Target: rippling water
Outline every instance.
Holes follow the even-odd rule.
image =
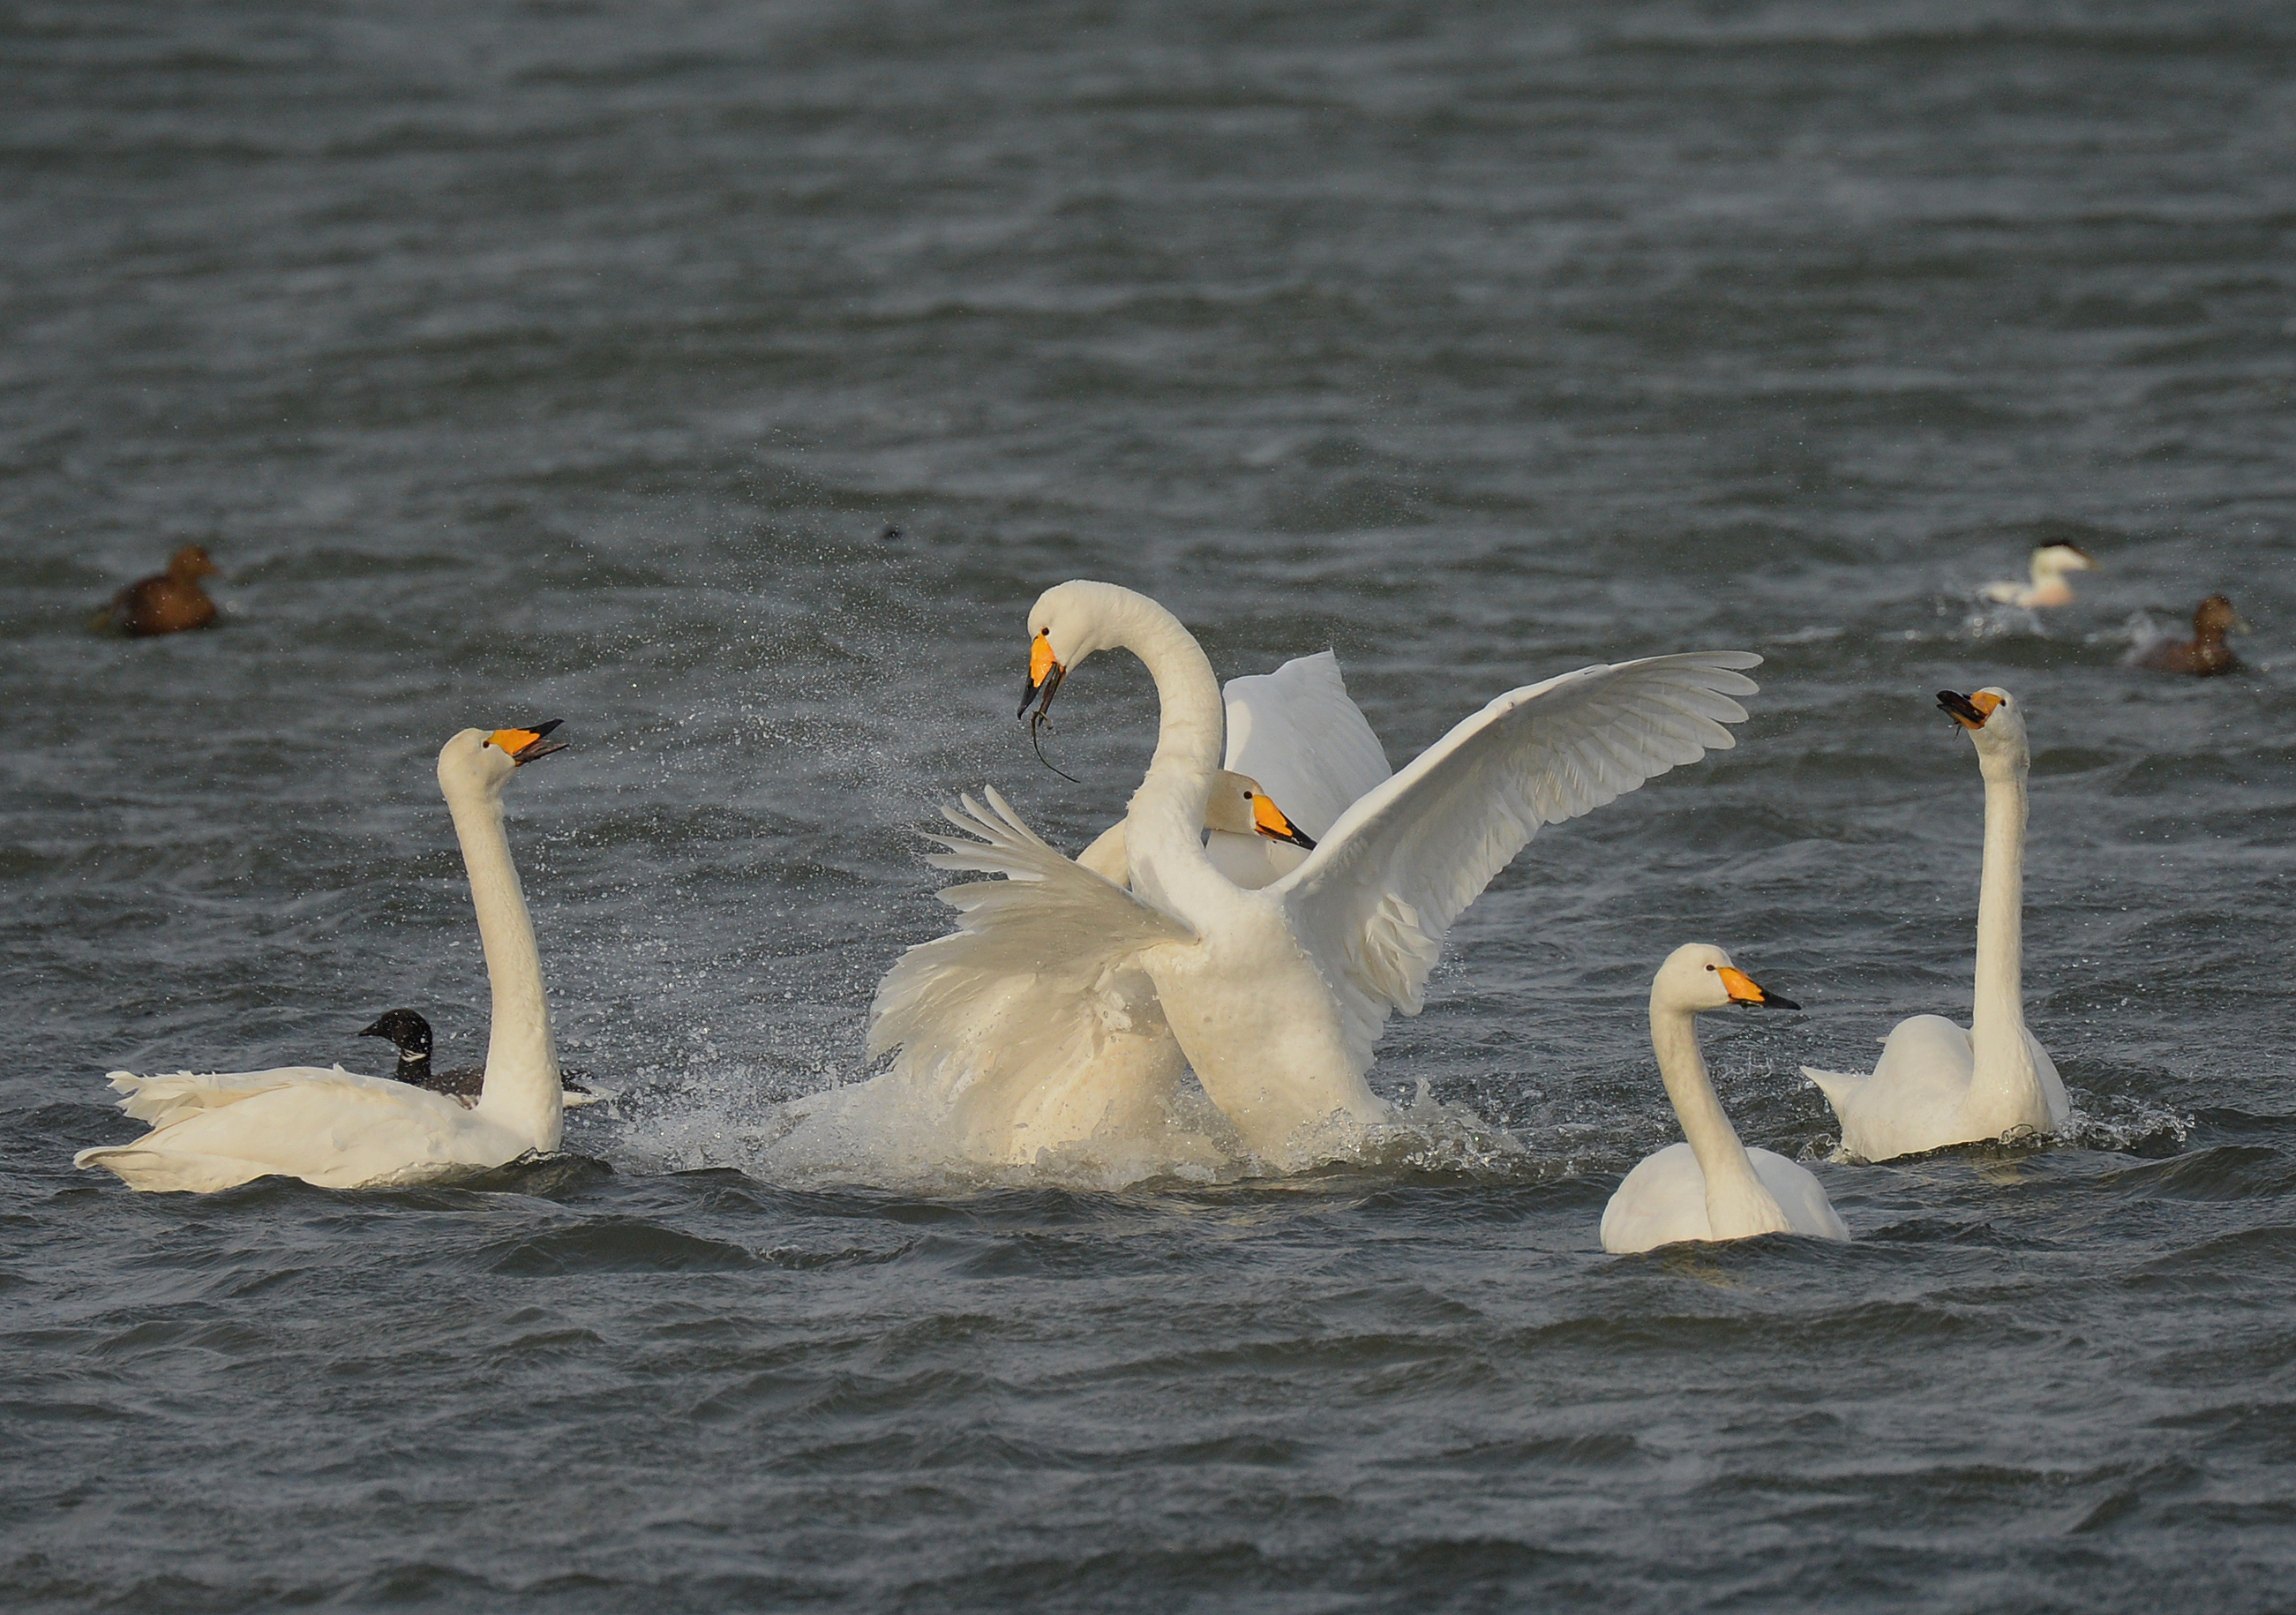
[[[2277,6],[1936,4],[1480,6],[15,6],[0,32],[0,1003],[13,1057],[0,1079],[0,1573],[19,1608],[721,1609],[2282,1608],[2296,1555],[2296,1070],[2286,1045],[2296,684],[2290,661],[2296,35]],[[1450,1119],[1417,1146],[1308,1175],[794,1177],[760,1152],[780,1101],[859,1076],[868,991],[898,949],[943,928],[916,835],[945,793],[990,780],[1071,848],[1119,811],[1152,732],[1146,678],[1108,657],[1070,680],[1044,771],[1012,719],[1029,599],[1079,574],[1139,586],[1181,612],[1229,675],[1331,645],[1398,762],[1496,691],[1594,659],[1741,645],[1769,659],[1742,746],[1539,840],[1459,926],[1423,1016],[1392,1026],[1375,1082]],[[270,1182],[207,1199],[133,1195],[69,1156],[134,1131],[104,1104],[103,1070],[381,1061],[355,1029],[400,1003],[429,1012],[449,1063],[482,1045],[485,981],[430,757],[452,729],[549,717],[575,745],[518,782],[512,818],[570,1059],[619,1095],[569,1128],[574,1155],[475,1188],[349,1195]],[[1980,812],[1975,767],[1929,693],[1993,682],[2026,699],[2035,738],[2028,1006],[2081,1112],[2069,1146],[1842,1167],[1803,1060],[1851,1065],[1902,1014],[1966,1008]],[[1595,1226],[1621,1172],[1672,1135],[1642,1019],[1650,971],[1687,939],[1718,940],[1808,1013],[1706,1026],[1719,1086],[1748,1139],[1813,1161],[1857,1237],[1603,1257]],[[222,631],[134,644],[85,632],[107,594],[195,540],[228,570]],[[2181,684],[2122,668],[2134,613],[2169,620],[2220,587],[2258,624],[2243,676]],[[2040,619],[1971,602],[2051,537],[2095,553],[2078,605]]]

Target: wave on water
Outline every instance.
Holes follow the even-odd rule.
[[[1468,1108],[1434,1098],[1425,1081],[1382,1122],[1367,1125],[1337,1116],[1294,1138],[1291,1158],[1279,1166],[1248,1150],[1229,1121],[1192,1085],[1130,1126],[1102,1127],[1083,1140],[1039,1149],[1028,1160],[998,1159],[969,1148],[951,1120],[949,1098],[896,1070],[791,1099],[760,1098],[751,1076],[680,1087],[675,1103],[636,1105],[616,1140],[615,1153],[641,1170],[674,1171],[729,1168],[783,1188],[855,1186],[939,1193],[1025,1186],[1106,1192],[1160,1183],[1202,1185],[1289,1176],[1340,1167],[1393,1175],[1432,1173],[1511,1178],[1552,1175],[1521,1139]]]

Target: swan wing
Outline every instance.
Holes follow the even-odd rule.
[[[1032,1091],[1047,1083],[1069,1083],[1116,1050],[1170,1040],[1151,984],[1130,962],[1144,948],[1196,939],[1189,926],[1059,853],[1038,837],[992,787],[984,806],[969,796],[943,812],[961,835],[939,838],[947,850],[926,858],[938,868],[1005,877],[955,885],[938,894],[963,915],[957,931],[909,948],[882,980],[873,1001],[868,1047],[872,1058],[898,1049],[896,1070],[954,1103],[973,1089],[964,1112],[1026,1109]],[[1154,1058],[1111,1061],[1108,1070],[1160,1069]]]
[[[361,1076],[336,1068],[287,1067],[245,1072],[211,1073],[181,1072],[144,1078],[125,1070],[108,1073],[109,1085],[121,1095],[117,1107],[126,1115],[157,1127],[199,1111],[222,1108],[294,1083],[335,1082],[405,1086],[385,1078]]]
[[[1224,685],[1226,727],[1226,767],[1257,779],[1288,817],[1311,838],[1321,840],[1351,804],[1390,776],[1383,747],[1349,694],[1335,656],[1328,651],[1287,661],[1270,674],[1237,677]]]
[[[1679,654],[1582,668],[1500,696],[1458,725],[1400,772],[1353,804],[1300,868],[1267,889],[1286,903],[1296,931],[1341,987],[1352,1037],[1367,1052],[1390,1009],[1415,1014],[1448,926],[1543,825],[1578,816],[1676,767],[1735,744],[1728,727],[1748,717],[1737,698],[1759,688],[1742,673],[1762,660],[1750,652],[1714,652]]]

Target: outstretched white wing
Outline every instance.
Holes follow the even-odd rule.
[[[1288,661],[1270,674],[1232,678],[1225,686],[1227,769],[1256,778],[1291,821],[1312,838],[1321,840],[1351,804],[1390,777],[1390,770],[1381,742],[1348,693],[1334,654],[1327,651]]]
[[[1685,653],[1584,668],[1504,694],[1461,723],[1399,773],[1352,805],[1301,866],[1268,889],[1287,903],[1296,931],[1339,986],[1351,1037],[1367,1053],[1390,1009],[1414,1014],[1450,924],[1542,826],[1583,815],[1674,767],[1735,744],[1726,726],[1748,717],[1735,698],[1758,689],[1742,672],[1762,660],[1746,652]]]
[[[951,1105],[951,1126],[989,1146],[1021,1116],[1033,1117],[1044,1143],[1071,1142],[1055,1133],[1083,1135],[1148,1097],[1119,1091],[1131,1079],[1169,1081],[1178,1058],[1151,986],[1132,963],[1141,950],[1161,944],[1195,940],[1191,927],[1066,857],[1037,837],[994,789],[988,789],[986,809],[969,796],[943,814],[966,836],[940,839],[947,850],[926,860],[942,869],[1006,877],[952,886],[938,894],[964,915],[956,932],[909,948],[882,980],[873,1003],[869,1047],[872,1057],[899,1048],[895,1073]],[[1055,1095],[1063,1120],[1044,1114],[1048,1093]]]

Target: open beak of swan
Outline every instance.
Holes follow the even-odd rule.
[[[1937,693],[1937,703],[1945,713],[1964,728],[1973,731],[1982,728],[1991,715],[2000,706],[2000,698],[1982,691],[1967,696],[1951,691],[1941,691]]]
[[[1742,972],[1731,966],[1719,966],[1717,971],[1727,995],[1733,1003],[1759,1006],[1800,1010],[1801,1006],[1796,1002],[1768,992]]]
[[[1313,851],[1316,842],[1296,827],[1264,791],[1246,791],[1250,802],[1255,828],[1260,835]]]
[[[553,719],[528,728],[507,728],[496,731],[489,737],[491,743],[507,754],[514,764],[520,766],[565,749],[567,742],[550,742],[545,738],[562,726],[563,720]]]
[[[1049,628],[1039,632],[1032,642],[1027,683],[1016,717],[1029,717],[1031,703],[1037,708],[1032,725],[1043,723],[1067,669],[1055,659],[1049,642]]]

